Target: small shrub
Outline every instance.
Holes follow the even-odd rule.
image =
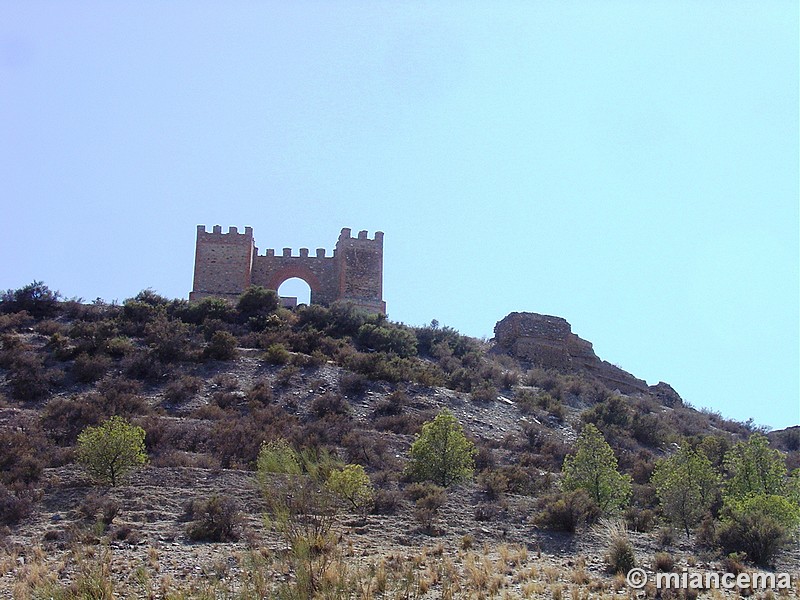
[[[236,338],[230,333],[226,331],[216,331],[212,336],[210,341],[203,351],[203,355],[209,359],[225,361],[234,359],[237,355],[237,347],[238,343]]]
[[[342,393],[354,395],[358,395],[364,392],[367,386],[367,379],[363,374],[346,372],[341,375],[339,382],[339,387]]]
[[[558,531],[575,532],[579,527],[593,523],[598,519],[601,513],[600,509],[586,491],[581,488],[573,491],[560,493],[543,497],[539,503],[539,511],[535,519],[537,524],[552,530]]]
[[[372,514],[387,515],[391,515],[396,514],[402,503],[402,497],[399,491],[394,489],[386,490],[380,489],[375,492],[372,505]]]
[[[620,522],[606,524],[606,533],[609,544],[605,559],[608,572],[614,574],[618,573],[625,574],[636,565],[633,547],[628,537],[624,524]]]
[[[654,555],[652,566],[653,570],[661,572],[670,572],[674,569],[675,563],[673,556],[671,554],[664,552],[659,552]]]
[[[90,383],[99,380],[104,375],[111,365],[111,359],[103,354],[90,355],[85,352],[77,356],[72,368],[72,373],[79,382],[86,383]]]
[[[349,464],[340,469],[333,469],[327,478],[326,487],[337,496],[346,501],[357,513],[364,514],[372,501],[375,494],[369,477],[361,465]]]
[[[255,383],[247,393],[247,400],[253,404],[262,405],[267,405],[271,403],[273,398],[272,386],[270,382],[265,380],[260,380]]]
[[[11,526],[15,525],[30,514],[32,510],[32,502],[26,492],[19,491],[15,493],[9,489],[4,484],[0,484],[0,523]]]
[[[478,476],[477,481],[478,486],[486,493],[489,498],[495,500],[501,498],[508,491],[509,483],[508,479],[501,471],[491,470],[483,470]]]
[[[112,524],[113,520],[119,513],[121,507],[118,502],[95,492],[90,492],[79,506],[78,509],[85,520],[100,523],[104,531]]]
[[[425,493],[417,498],[415,503],[414,518],[422,527],[426,532],[430,534],[434,533],[434,525],[437,518],[439,509],[444,505],[447,499],[447,495],[445,489],[438,486],[429,484],[424,487]]]
[[[31,402],[43,399],[49,395],[55,381],[55,374],[48,371],[44,364],[42,357],[32,352],[18,352],[13,358],[9,370],[8,381],[10,385],[12,398],[25,402]]]
[[[327,393],[315,398],[311,404],[311,413],[318,418],[328,415],[349,415],[351,409],[349,404],[339,394]]]
[[[653,510],[647,509],[643,509],[636,507],[630,507],[624,512],[624,517],[626,524],[631,530],[639,532],[650,532],[655,524],[656,516]]]
[[[200,378],[189,375],[182,375],[179,379],[169,382],[166,387],[164,393],[164,397],[167,402],[171,404],[182,404],[191,398],[201,390],[203,382]]]
[[[205,500],[191,500],[186,509],[186,514],[191,520],[186,529],[188,537],[194,541],[227,542],[238,540],[239,535],[238,531],[240,516],[235,504],[230,498],[215,495]]]
[[[497,401],[498,391],[495,386],[487,382],[483,382],[471,392],[471,399],[473,402],[486,403]]]
[[[748,559],[759,565],[768,565],[781,548],[789,542],[791,535],[782,524],[766,515],[759,513],[738,514],[737,519],[723,522],[717,530],[717,543],[728,553],[740,552],[746,554]]]
[[[283,367],[277,374],[275,378],[276,384],[284,387],[289,385],[294,377],[299,373],[299,368],[296,366],[290,364]]]
[[[675,545],[676,539],[676,532],[674,528],[670,526],[666,526],[668,527],[663,527],[658,531],[656,539],[658,544],[661,548],[667,548]]]

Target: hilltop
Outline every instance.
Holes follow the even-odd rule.
[[[339,589],[340,597],[539,597],[627,596],[624,580],[609,571],[609,545],[626,538],[637,563],[649,569],[755,569],[751,555],[729,554],[740,540],[726,538],[722,501],[717,497],[705,519],[687,536],[667,522],[651,479],[656,463],[682,447],[699,448],[724,478],[731,449],[761,432],[754,426],[690,407],[666,382],[652,386],[595,356],[590,343],[576,336],[563,318],[515,312],[499,321],[492,341],[475,340],[434,321],[423,327],[411,327],[342,303],[281,308],[274,293],[253,287],[234,302],[209,297],[194,303],[164,298],[148,289],[119,305],[65,301],[40,283],[6,294],[0,306],[0,426],[3,478],[0,488],[0,516],[3,522],[0,591],[22,599],[58,589],[70,598],[95,585],[99,596],[176,597],[293,596],[316,570],[315,590]],[[362,465],[375,492],[368,516],[339,503],[309,514],[328,518],[336,540],[297,558],[282,535],[264,519],[286,479],[282,475],[255,476],[262,443],[280,440],[313,458],[312,464]],[[613,525],[583,496],[567,495],[558,488],[565,457],[574,454],[580,433],[591,423],[613,448],[620,472],[630,477],[633,494]],[[473,479],[441,490],[411,480],[405,470],[414,436],[444,408],[453,414],[476,449]],[[143,428],[149,464],[117,487],[96,486],[75,461],[78,433],[115,415]],[[768,434],[788,472],[800,467],[800,427]],[[759,566],[798,572],[800,552],[790,543]]]

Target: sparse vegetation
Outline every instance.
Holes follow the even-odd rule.
[[[59,574],[70,573],[69,595],[93,587],[132,597],[398,597],[523,596],[581,598],[611,594],[615,580],[580,561],[569,567],[558,544],[607,558],[609,572],[624,569],[637,556],[657,570],[676,569],[677,546],[693,545],[704,563],[733,553],[742,568],[794,560],[784,549],[795,540],[800,510],[800,472],[787,473],[800,464],[794,430],[762,436],[755,428],[673,402],[667,407],[648,395],[620,395],[588,376],[527,365],[438,323],[414,329],[345,305],[279,308],[271,294],[251,290],[245,302],[169,300],[148,289],[120,304],[65,302],[39,282],[23,293],[6,292],[0,305],[0,523],[31,544],[27,549],[7,544],[0,565],[29,597],[59,597]],[[121,421],[134,431],[139,459],[145,448],[153,464],[127,485],[119,485],[126,469],[97,467],[93,479],[106,486],[94,494],[73,463],[89,466],[87,436]],[[603,546],[568,533],[585,530],[607,514],[620,514],[634,534],[607,538]],[[203,577],[187,585],[152,542],[163,538],[179,556],[195,552]],[[222,542],[232,545],[228,560],[200,560]],[[517,542],[535,549],[530,560],[518,550]],[[679,541],[671,526],[696,535]]]

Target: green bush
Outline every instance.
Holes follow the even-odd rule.
[[[145,431],[140,427],[129,424],[122,417],[114,416],[97,427],[87,427],[78,437],[78,460],[90,475],[97,481],[114,486],[130,473],[148,462],[144,444]]]
[[[443,409],[432,421],[425,423],[412,445],[407,470],[408,474],[417,481],[429,480],[443,487],[467,480],[473,475],[475,447],[466,437],[460,424],[448,410]]]
[[[241,322],[246,323],[249,319],[271,315],[278,309],[280,302],[277,292],[258,286],[252,286],[239,297],[236,307]]]
[[[204,350],[204,357],[216,360],[233,360],[237,355],[237,347],[238,343],[236,338],[229,332],[220,330],[215,332]]]
[[[373,500],[374,491],[370,480],[362,465],[349,464],[340,469],[335,469],[330,472],[326,484],[327,488],[337,496],[346,501],[357,513],[364,514]]]
[[[266,361],[272,364],[281,365],[287,364],[290,361],[291,355],[283,344],[277,343],[269,346],[265,353],[264,357]]]

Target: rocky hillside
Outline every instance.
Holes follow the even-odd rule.
[[[657,462],[683,446],[701,449],[723,478],[730,450],[755,433],[750,426],[686,406],[668,384],[652,386],[597,358],[590,343],[575,336],[564,319],[516,312],[498,322],[493,342],[480,342],[444,326],[407,327],[344,305],[279,308],[273,293],[253,287],[234,305],[214,298],[191,304],[145,291],[119,305],[64,301],[40,283],[6,294],[0,306],[0,429],[3,468],[0,501],[4,555],[0,559],[0,590],[7,597],[85,597],[86,589],[96,589],[95,597],[498,597],[628,596],[624,580],[614,573],[613,544],[625,539],[637,564],[653,569],[756,569],[724,533],[730,526],[720,497],[690,535],[680,532],[663,509],[651,477]],[[331,542],[303,554],[290,544],[271,511],[284,479],[278,474],[255,475],[261,444],[281,439],[319,464],[360,465],[368,475],[373,498],[365,512],[339,502],[302,514],[330,518]],[[559,486],[564,458],[574,453],[580,432],[592,423],[613,449],[620,472],[630,477],[633,493],[624,509],[608,514]],[[415,435],[444,408],[454,415],[475,448],[473,478],[443,490],[411,478],[405,468]],[[113,488],[93,481],[75,458],[79,433],[116,415],[143,429],[149,464]],[[800,430],[770,433],[788,472],[800,465]],[[761,567],[799,569],[797,545],[784,544]]]

